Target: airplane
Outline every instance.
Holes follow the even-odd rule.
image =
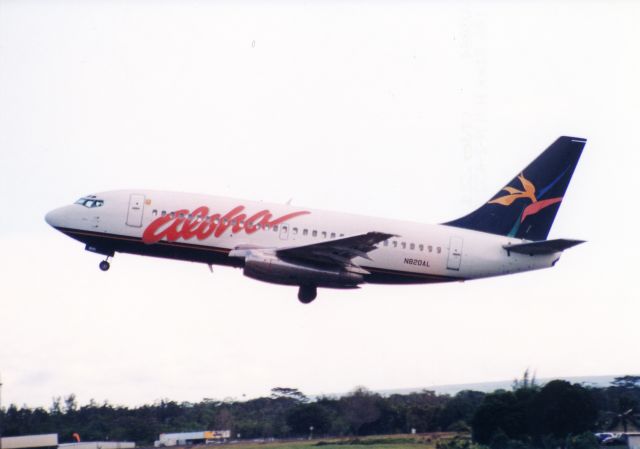
[[[84,196],[74,203],[46,213],[45,221],[59,231],[85,244],[85,249],[107,257],[99,263],[100,270],[107,271],[110,266],[109,260],[117,252],[203,263],[241,268],[246,277],[271,283],[298,287],[298,299],[307,305],[317,297],[317,288],[354,289],[364,284],[418,284],[472,280],[551,267],[555,265],[564,250],[585,242],[581,240],[547,238],[587,139],[563,136],[558,139],[484,204],[466,216],[440,224],[426,224],[318,210],[282,204],[273,204],[215,196],[139,189],[111,191]]]

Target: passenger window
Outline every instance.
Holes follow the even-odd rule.
[[[406,249],[406,242],[403,242],[401,243],[402,249]]]
[[[433,249],[432,245],[430,245],[428,246],[428,250],[430,253],[434,250]]]
[[[327,235],[326,231],[322,231],[322,238],[325,239],[326,239]]]
[[[273,231],[276,232],[278,231],[278,225],[273,225]]]
[[[258,224],[254,227],[258,230],[262,229],[261,228],[261,224]]]
[[[308,235],[308,231],[309,230],[305,229],[303,231],[303,236],[307,236]]]
[[[312,236],[315,237],[317,237],[317,230],[313,230],[312,232]]]
[[[269,230],[270,229],[270,225],[269,224],[265,224],[264,227],[265,230]]]
[[[419,245],[419,250],[420,252],[424,251],[424,245],[422,244]]]
[[[331,234],[331,238],[333,239],[337,236],[336,235],[333,231]]]
[[[410,245],[410,250],[415,250],[415,245],[416,244],[412,243]]]
[[[155,209],[152,211],[152,214],[154,217],[157,216],[158,211]]]
[[[440,254],[441,252],[441,248],[439,245],[437,248],[437,253]]]
[[[340,235],[341,238],[345,236],[344,235],[342,232]]]
[[[166,216],[166,212],[164,209],[161,213],[162,218],[163,217]]]
[[[388,242],[389,244],[388,240],[385,240],[383,243],[384,246],[388,246]]]
[[[397,248],[397,241],[393,241],[392,244],[394,248]]]
[[[298,233],[298,229],[299,228],[296,227],[292,228],[292,231],[293,235],[297,235]]]

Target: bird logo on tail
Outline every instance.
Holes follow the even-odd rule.
[[[559,181],[566,172],[566,169],[562,174],[547,186],[536,196],[536,186],[521,173],[517,178],[520,182],[522,186],[522,190],[507,185],[503,190],[509,193],[489,201],[488,204],[498,204],[504,206],[511,206],[516,199],[525,198],[531,200],[531,204],[524,208],[508,236],[515,236],[521,223],[529,216],[536,214],[545,208],[562,201],[563,197],[559,197],[547,199],[540,199],[544,194],[552,188],[555,183]]]

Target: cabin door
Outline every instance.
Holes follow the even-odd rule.
[[[130,197],[129,206],[127,216],[126,225],[134,227],[141,227],[143,216],[145,195],[133,194]]]
[[[462,253],[463,239],[460,237],[451,237],[450,239],[448,259],[447,262],[447,269],[452,270],[458,271],[460,269]]]

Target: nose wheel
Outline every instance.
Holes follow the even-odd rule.
[[[100,262],[99,265],[100,270],[105,271],[105,272],[109,270],[110,266],[110,263],[107,261],[109,260],[104,260]]]

